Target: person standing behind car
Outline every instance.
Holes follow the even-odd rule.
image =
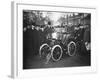
[[[91,40],[90,29],[90,25],[86,25],[86,28],[84,34],[84,39],[83,37],[85,49],[87,52],[88,53],[90,53],[91,44]]]
[[[36,24],[33,30],[33,34],[32,32],[33,35],[32,38],[32,42],[33,54],[36,55],[38,54],[38,48],[37,50],[38,46],[38,34],[37,27]]]

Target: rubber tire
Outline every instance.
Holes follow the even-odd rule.
[[[48,44],[46,43],[45,43],[41,45],[39,50],[39,54],[41,58],[42,57],[41,53],[42,55],[41,50],[44,46],[48,46],[50,48]]]
[[[62,50],[61,46],[60,45],[57,45],[53,46],[53,47],[51,51],[51,56],[53,61],[59,61],[61,59],[63,51]],[[56,60],[53,56],[53,52],[56,47],[59,47],[61,50],[61,54],[59,58],[57,59]]]
[[[70,41],[68,44],[68,55],[70,56],[74,56],[76,51],[76,45],[74,41]],[[75,49],[74,54],[71,55],[69,49],[70,44],[72,44],[73,43],[75,45]]]

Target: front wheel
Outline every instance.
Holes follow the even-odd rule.
[[[76,45],[74,41],[70,41],[72,42],[69,42],[68,47],[68,55],[70,56],[74,56],[76,51]]]
[[[51,54],[53,61],[59,61],[61,59],[62,55],[62,49],[60,45],[57,45],[53,46],[53,47],[51,51]]]

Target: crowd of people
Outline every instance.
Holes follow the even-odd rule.
[[[24,27],[23,30],[23,48],[26,54],[28,53],[26,52],[31,53],[34,55],[40,53],[38,52],[39,50],[40,45],[41,46],[44,41],[45,43],[46,37],[47,34],[52,32],[53,29],[51,29],[55,27],[50,25],[39,26],[29,25],[31,26]],[[76,25],[78,26],[74,26],[75,33],[73,34],[75,35],[79,38],[76,39],[87,41],[85,42],[90,42],[90,26],[88,25],[83,26],[81,25]],[[62,26],[57,26],[60,27]],[[66,25],[65,27],[67,27]],[[30,51],[32,52],[29,52]]]

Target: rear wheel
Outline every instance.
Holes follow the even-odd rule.
[[[45,56],[49,53],[50,49],[49,45],[46,43],[45,43],[41,45],[39,51],[40,58],[41,57],[47,57]]]
[[[53,46],[53,47],[51,51],[51,54],[53,61],[59,61],[61,59],[62,55],[62,49],[60,45],[57,45]]]
[[[74,41],[70,41],[72,42],[69,42],[68,47],[68,55],[70,56],[74,56],[76,51],[76,45]]]

